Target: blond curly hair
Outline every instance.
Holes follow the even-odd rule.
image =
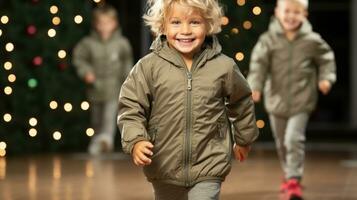
[[[299,3],[301,5],[306,9],[308,9],[309,1],[307,0],[289,0],[291,1]],[[287,0],[277,0],[277,4],[285,1],[289,1]]]
[[[221,30],[221,19],[223,15],[223,8],[219,5],[218,0],[148,0],[148,9],[146,13],[143,17],[146,24],[150,27],[152,32],[157,35],[163,34],[165,20],[169,13],[174,3],[176,3],[187,6],[197,9],[201,12],[202,16],[207,22],[207,35],[211,35],[219,33]]]

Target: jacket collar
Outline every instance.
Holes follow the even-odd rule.
[[[269,32],[281,35],[285,34],[284,33],[284,31],[279,21],[276,17],[273,16],[270,21],[269,28]],[[297,36],[298,37],[305,35],[312,32],[312,27],[308,20],[304,20],[301,26],[298,31]]]
[[[170,62],[177,66],[181,67],[185,66],[185,64],[182,58],[177,50],[169,47],[167,40],[165,35],[159,35],[153,42],[150,48],[150,50],[157,54],[157,55]],[[194,56],[194,62],[196,62],[198,67],[199,66],[203,65],[206,61],[211,59],[215,56],[221,53],[222,49],[222,48],[216,36],[207,36],[200,52]]]

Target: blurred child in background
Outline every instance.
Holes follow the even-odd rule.
[[[324,95],[328,94],[331,88],[332,84],[336,81],[334,53],[329,46],[321,37],[318,33],[313,32],[311,25],[306,18],[308,13],[308,0],[277,0],[277,4],[275,10],[275,17],[272,18],[268,31],[262,34],[254,48],[251,56],[250,71],[247,79],[252,89],[252,97],[255,102],[260,102],[264,89],[264,101],[266,109],[269,114],[270,123],[285,176],[281,186],[281,191],[285,192],[287,199],[302,199],[301,180],[303,176],[305,149],[305,131],[310,113],[314,110],[317,100],[318,94],[317,89]]]
[[[122,142],[124,151],[132,155],[134,163],[139,166],[144,166],[144,173],[153,186],[156,200],[212,200],[219,199],[221,184],[231,169],[231,155],[233,151],[236,158],[242,161],[247,157],[251,143],[258,137],[258,130],[255,123],[254,103],[251,97],[251,91],[246,81],[240,72],[233,59],[222,54],[221,47],[215,34],[220,32],[222,12],[217,0],[152,0],[144,19],[154,33],[158,36],[151,46],[152,52],[143,58],[136,64],[122,87],[119,99],[119,113],[118,122],[122,135]],[[233,148],[233,136],[236,144]]]
[[[87,96],[90,103],[91,119],[92,126],[96,133],[90,142],[88,150],[91,154],[96,155],[105,152],[109,152],[113,151],[114,145],[114,139],[116,130],[117,101],[120,88],[132,66],[132,52],[131,47],[128,41],[121,33],[119,28],[117,12],[114,7],[107,5],[103,5],[94,9],[93,14],[93,30],[90,35],[83,38],[75,47],[73,53],[73,62],[79,75],[87,85]]]

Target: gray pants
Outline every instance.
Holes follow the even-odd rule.
[[[101,149],[100,144],[101,143],[105,142],[110,151],[113,149],[115,133],[116,133],[116,122],[117,108],[118,104],[116,100],[105,102],[92,102],[90,110],[91,112],[91,120],[92,126],[95,131],[95,134],[91,141],[89,148],[90,153],[95,154],[100,153]]]
[[[285,178],[302,178],[304,167],[305,147],[305,143],[306,139],[305,134],[306,127],[309,117],[309,113],[300,113],[293,116],[286,118],[276,116],[272,115],[269,115],[270,121],[271,126],[277,149],[281,165],[285,173]]]
[[[219,200],[219,196],[221,187],[221,182],[206,181],[195,184],[193,187],[183,187],[169,184],[157,183],[153,183],[153,185],[155,196],[155,200]]]

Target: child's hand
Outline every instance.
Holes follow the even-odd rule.
[[[252,93],[252,97],[253,101],[257,103],[258,102],[260,102],[261,98],[261,92],[256,90],[253,90]]]
[[[86,74],[84,79],[87,84],[91,84],[94,83],[96,78],[94,74],[90,72]]]
[[[331,88],[331,83],[327,80],[321,80],[321,82],[320,80],[318,84],[319,88],[319,90],[323,93],[321,94],[327,95],[329,92]]]
[[[135,143],[132,154],[133,159],[133,163],[134,161],[135,165],[140,166],[150,165],[151,164],[151,160],[149,157],[153,155],[153,153],[151,149],[154,147],[152,143],[147,141],[140,141],[136,143]]]
[[[243,147],[236,145],[233,147],[235,159],[240,161],[241,162],[242,162],[247,159],[249,153],[251,149],[251,147],[249,146]]]

